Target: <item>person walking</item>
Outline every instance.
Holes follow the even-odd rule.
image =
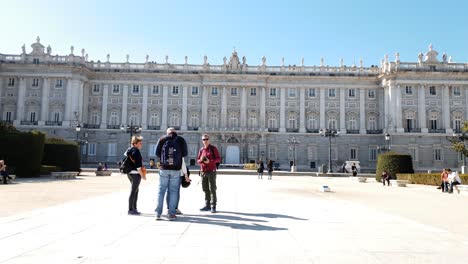
[[[385,182],[387,182],[387,186],[390,186],[390,175],[386,172],[388,171],[383,171],[381,175],[381,179],[382,179],[383,186],[385,186]]]
[[[216,213],[217,199],[216,188],[217,190],[216,181],[216,171],[217,169],[216,164],[220,162],[221,160],[218,150],[216,147],[210,144],[209,137],[206,133],[202,137],[202,141],[203,147],[199,151],[197,157],[197,162],[200,166],[200,171],[202,179],[202,188],[205,194],[205,206],[199,210],[202,211],[210,211],[210,208],[212,213]]]
[[[137,203],[138,197],[139,187],[142,177],[145,179],[144,168],[142,164],[142,157],[140,151],[143,145],[143,137],[139,136],[133,136],[131,140],[132,147],[127,150],[124,155],[131,161],[129,163],[131,167],[131,171],[127,175],[128,178],[131,184],[131,192],[129,198],[129,204],[128,215],[138,215],[141,213],[137,209]]]
[[[184,138],[180,136],[178,136],[175,129],[171,127],[167,129],[166,136],[159,138],[156,147],[156,156],[159,160],[160,164],[159,171],[159,188],[157,206],[155,210],[156,214],[156,220],[160,220],[162,215],[164,198],[167,191],[167,196],[169,205],[168,216],[168,220],[176,220],[176,205],[178,198],[180,187],[180,171],[182,168],[183,160],[187,155],[187,144]]]
[[[259,160],[257,164],[257,167],[258,179],[263,179],[264,165],[262,160]]]
[[[269,160],[267,164],[268,178],[268,180],[271,180],[272,178],[272,174],[274,169],[274,165],[272,160]]]

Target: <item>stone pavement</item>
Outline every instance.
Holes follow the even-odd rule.
[[[196,175],[191,186],[183,190],[180,208],[185,214],[176,221],[155,221],[154,214],[157,186],[157,177],[150,174],[150,179],[141,185],[138,209],[144,213],[140,216],[127,216],[126,209],[129,184],[123,176],[115,175],[101,178],[83,177],[76,181],[60,182],[54,181],[24,182],[14,185],[0,186],[0,198],[2,202],[0,222],[0,263],[229,263],[468,263],[468,231],[466,206],[468,196],[441,194],[433,187],[411,185],[407,188],[384,187],[376,183],[355,183],[346,178],[278,177],[271,180],[257,180],[255,176],[223,175],[218,177],[219,202],[217,214],[201,213],[197,209],[203,205],[203,195]],[[6,208],[26,204],[25,199],[17,203],[18,197],[34,197],[34,208],[16,213]],[[324,184],[331,186],[333,193],[322,193],[317,190]],[[8,195],[14,187],[17,196]],[[49,195],[55,199],[53,203],[48,202]],[[66,202],[58,203],[61,195]],[[34,189],[42,194],[33,194]]]

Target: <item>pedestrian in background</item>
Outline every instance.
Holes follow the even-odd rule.
[[[272,178],[272,174],[274,169],[274,165],[272,160],[269,160],[267,164],[268,178],[270,181]]]

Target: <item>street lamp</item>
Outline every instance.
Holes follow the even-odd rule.
[[[78,144],[78,138],[80,130],[81,132],[81,127],[78,123],[78,125],[76,125],[75,130],[77,132],[76,135],[76,141]]]
[[[327,173],[331,173],[333,172],[332,170],[331,151],[331,139],[332,137],[336,137],[340,134],[339,130],[321,129],[319,131],[319,135],[330,138],[329,139],[329,153],[328,168]]]
[[[135,134],[141,133],[142,129],[142,127],[140,126],[134,126],[133,123],[130,125],[125,126],[123,123],[120,127],[121,131],[125,132],[126,133],[130,133],[130,144],[131,142],[134,133]]]
[[[294,135],[292,138],[288,139],[288,143],[293,150],[293,163],[291,167],[291,172],[295,172],[297,171],[296,162],[296,147],[300,142]]]
[[[390,134],[388,133],[385,134],[385,139],[387,147],[387,151],[390,151],[390,144],[389,146],[390,140]]]

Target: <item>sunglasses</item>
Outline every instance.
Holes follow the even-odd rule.
[[[208,139],[210,138],[204,138],[201,140],[206,141],[210,140]]]

